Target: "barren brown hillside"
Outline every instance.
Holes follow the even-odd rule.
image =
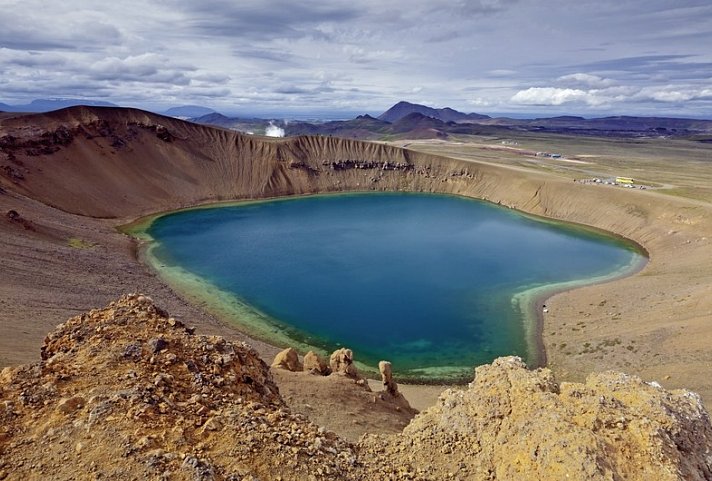
[[[115,227],[145,214],[213,201],[337,191],[399,190],[451,193],[484,199],[546,217],[589,225],[625,236],[643,246],[650,254],[650,261],[642,272],[626,279],[559,294],[546,303],[551,307],[541,328],[549,363],[557,374],[570,379],[583,379],[591,370],[624,369],[672,387],[688,387],[700,392],[706,400],[712,399],[711,366],[712,258],[709,254],[712,235],[712,209],[708,204],[641,191],[584,185],[558,175],[435,156],[378,144],[326,137],[267,139],[193,124],[132,109],[75,107],[47,114],[9,116],[0,120],[0,233],[3,243],[0,318],[0,356],[5,364],[35,359],[34,347],[61,315],[65,317],[104,303],[126,291],[147,291],[178,316],[191,316],[200,327],[215,333],[235,332],[197,307],[187,304],[148,269],[136,262],[134,241],[116,232]],[[275,353],[268,345],[257,344],[265,356]]]

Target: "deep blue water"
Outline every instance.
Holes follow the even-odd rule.
[[[330,350],[342,345],[353,349],[358,360],[374,365],[381,359],[391,360],[400,376],[445,377],[454,373],[436,373],[437,369],[454,370],[464,378],[471,377],[472,366],[490,361],[497,356],[516,354],[528,359],[523,313],[511,301],[513,295],[526,287],[603,276],[629,264],[639,254],[619,240],[573,227],[541,221],[485,202],[450,196],[418,194],[359,194],[300,198],[178,212],[158,218],[147,231],[159,242],[155,252],[160,262],[180,265],[277,320],[276,325],[296,339]]]

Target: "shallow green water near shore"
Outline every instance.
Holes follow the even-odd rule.
[[[220,292],[219,298],[227,298],[243,327],[259,337],[308,345],[328,351],[343,345],[354,350],[358,360],[372,366],[382,359],[390,360],[400,378],[450,380],[471,378],[472,366],[512,353],[536,361],[532,312],[522,312],[521,293],[549,285],[580,282],[615,275],[639,263],[642,256],[631,246],[618,239],[576,227],[543,221],[480,201],[450,196],[417,194],[354,194],[287,199],[177,212],[157,218],[146,231],[156,242],[150,252],[159,268],[197,278],[192,288]]]

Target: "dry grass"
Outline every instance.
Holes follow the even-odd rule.
[[[458,136],[446,141],[399,141],[392,144],[419,151],[510,166],[528,170],[544,171],[575,179],[599,177],[630,176],[646,185],[654,186],[662,193],[712,203],[712,145],[688,140],[676,139],[631,139],[599,138],[553,134],[539,134],[524,132],[513,132],[511,136],[505,137],[483,136]],[[535,152],[561,153],[565,159],[560,160],[533,156]]]
[[[95,246],[95,244],[80,238],[72,237],[67,240],[67,244],[71,247],[78,249],[87,249],[91,248]]]

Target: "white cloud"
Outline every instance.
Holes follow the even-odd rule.
[[[666,86],[641,87],[629,86],[619,86],[597,89],[579,89],[548,87],[534,87],[518,91],[511,99],[512,103],[520,105],[553,106],[559,106],[567,104],[577,104],[592,107],[610,106],[616,104],[621,105],[625,103],[658,102],[662,103],[681,104],[696,100],[712,100],[712,88],[701,88],[673,86]]]
[[[477,107],[488,107],[496,104],[492,101],[491,100],[480,97],[478,97],[473,99],[468,100],[468,103]]]
[[[0,60],[4,63],[10,63],[25,66],[46,66],[44,65],[56,66],[65,62],[65,59],[59,55],[53,52],[43,52],[39,53],[31,51],[16,50],[3,47],[0,47]]]
[[[545,106],[543,105],[557,106],[569,103],[575,102],[593,104],[594,95],[589,92],[579,89],[544,87],[533,87],[517,92],[511,99],[512,103],[523,105],[532,105]]]
[[[649,97],[650,99],[661,102],[683,102],[688,101],[694,98],[694,94],[688,91],[686,92],[674,90],[658,90],[650,92]]]
[[[641,89],[634,98],[641,101],[652,100],[657,102],[672,103],[682,103],[697,100],[712,100],[712,88],[681,88],[678,86],[666,86],[646,87]]]
[[[486,72],[488,76],[495,77],[511,77],[516,75],[518,73],[514,70],[508,69],[495,69],[487,72]]]
[[[167,56],[150,53],[145,53],[138,55],[123,57],[107,57],[93,63],[86,72],[92,79],[100,81],[127,82],[136,82],[148,84],[166,84],[168,89],[178,86],[183,87],[190,85],[192,81],[191,75],[198,69],[189,65],[177,63]]]
[[[616,83],[610,79],[591,74],[583,73],[575,73],[573,74],[565,75],[558,78],[557,81],[573,87],[580,87],[603,88],[612,86]]]

